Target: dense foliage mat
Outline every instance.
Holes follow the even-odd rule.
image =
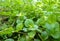
[[[0,41],[60,41],[60,0],[0,0]]]

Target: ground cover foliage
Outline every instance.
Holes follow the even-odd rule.
[[[60,41],[60,0],[0,0],[0,41]]]

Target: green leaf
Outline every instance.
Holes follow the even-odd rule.
[[[12,39],[7,39],[4,41],[15,41]]]
[[[23,35],[22,37],[17,40],[19,41],[26,41],[26,39]]]
[[[15,30],[11,27],[5,29],[1,31],[0,30],[0,35],[11,35],[14,31]]]
[[[57,22],[55,26],[56,27],[51,35],[52,35],[52,37],[56,39],[60,38],[60,33],[59,24]]]
[[[36,33],[35,31],[30,31],[32,32],[28,32],[28,36],[31,38],[35,38],[34,37]]]
[[[38,26],[36,25],[35,24],[33,28],[28,28],[28,30],[32,30],[33,31],[38,30]]]
[[[45,31],[44,30],[41,34],[41,36],[43,39],[44,40],[48,39],[48,33]]]
[[[47,19],[48,23],[52,23],[56,22],[56,15],[52,14],[51,13],[48,17],[48,21]]]
[[[47,33],[53,37],[53,38],[58,39],[60,37],[59,34],[59,24],[57,22],[50,24],[46,23],[45,26]]]
[[[34,39],[34,41],[41,41],[38,39]]]
[[[16,32],[17,32],[23,29],[23,23],[18,23],[16,27]]]
[[[36,23],[39,27],[40,26],[44,24],[45,23],[45,19],[43,17],[39,19],[38,19]]]
[[[25,24],[26,27],[32,27],[30,28],[34,27],[34,23],[33,20],[29,19],[26,19],[24,24]]]

